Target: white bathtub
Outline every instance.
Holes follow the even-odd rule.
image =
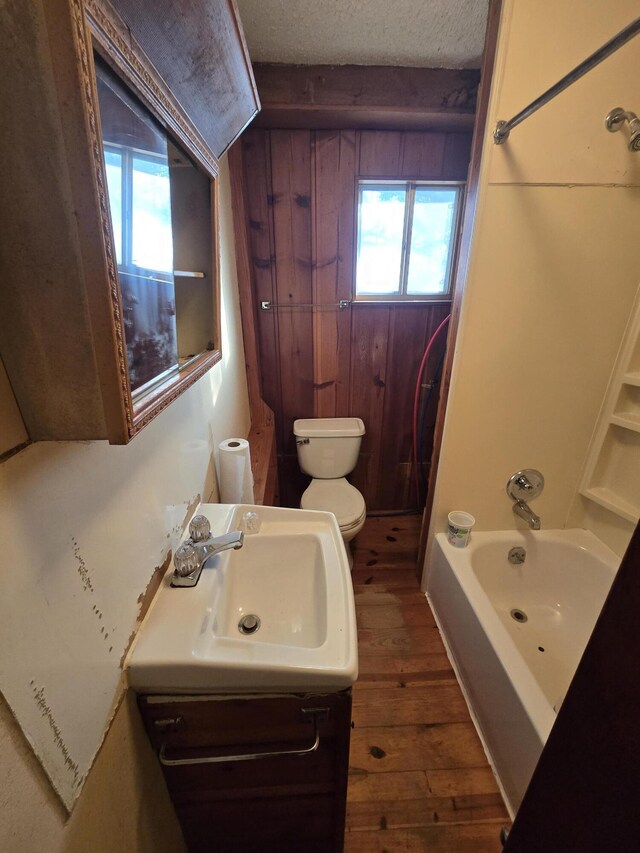
[[[427,594],[481,736],[496,771],[512,818],[519,806],[538,759],[603,604],[620,561],[615,554],[588,531],[577,529],[524,532],[506,531],[473,533],[467,549],[451,547],[444,534],[437,534],[427,580]],[[507,556],[514,545],[527,550],[523,565],[512,565]],[[527,622],[516,621],[511,611],[525,613]]]

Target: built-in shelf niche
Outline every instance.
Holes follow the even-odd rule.
[[[627,429],[634,430],[640,433],[640,387],[623,381],[611,419],[612,423]]]
[[[636,523],[640,516],[640,295],[639,291],[622,342],[589,451],[580,490],[582,495],[630,522]]]

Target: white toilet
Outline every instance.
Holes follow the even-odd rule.
[[[346,477],[356,466],[361,443],[365,430],[362,420],[358,418],[323,418],[319,419],[298,419],[293,423],[300,469],[314,479],[302,495],[301,509],[328,511],[336,516],[349,558],[349,565],[353,566],[353,560],[348,543],[362,530],[366,517],[366,506],[362,494],[347,481]]]

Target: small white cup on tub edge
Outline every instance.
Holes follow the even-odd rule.
[[[469,541],[471,530],[475,523],[475,518],[469,513],[462,511],[453,511],[448,514],[448,525],[447,536],[449,543],[456,547],[462,548],[467,546]]]

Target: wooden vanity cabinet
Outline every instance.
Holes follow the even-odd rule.
[[[2,115],[0,189],[0,353],[31,441],[107,439],[112,443],[126,444],[154,417],[220,360],[217,197],[218,159],[260,108],[234,0],[112,0],[24,0],[6,5],[0,13],[0,66]]]
[[[295,853],[299,851],[325,853],[343,851],[351,714],[351,690],[331,694],[230,696],[140,696],[139,705],[149,738],[160,759],[166,783],[190,853]],[[167,766],[163,761],[191,761],[213,757],[224,759],[217,763],[189,763]],[[302,755],[272,754],[309,749],[318,734],[318,749]],[[246,760],[224,761],[225,757],[249,754],[257,756]]]

